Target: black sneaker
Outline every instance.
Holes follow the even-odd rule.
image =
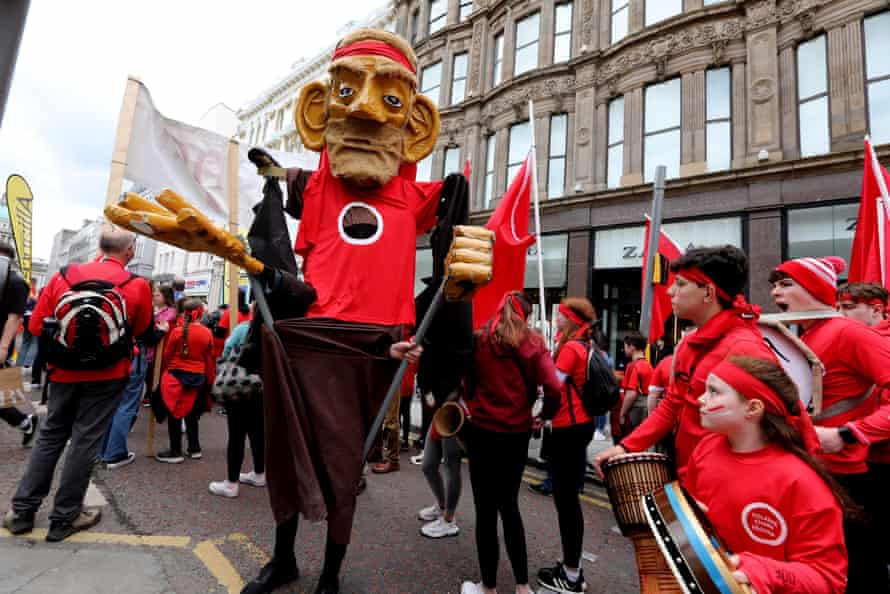
[[[11,534],[16,535],[24,534],[32,531],[34,524],[34,512],[19,512],[9,509],[6,514],[3,520],[3,527],[7,529]]]
[[[544,568],[538,571],[538,581],[540,585],[547,589],[555,592],[568,594],[584,592],[587,587],[583,575],[583,570],[579,569],[579,575],[577,580],[573,581],[568,578],[562,563],[558,562],[556,566],[551,568]]]
[[[135,461],[135,453],[129,451],[128,453],[120,457],[110,460],[105,461],[105,468],[109,470],[113,470],[130,464]]]
[[[178,464],[184,462],[184,458],[181,452],[173,452],[169,450],[165,450],[155,455],[155,459],[160,462],[171,464]]]
[[[187,454],[190,459],[200,459],[203,457],[202,452],[200,449],[189,449],[188,451],[187,449]]]
[[[300,575],[295,560],[287,562],[277,562],[274,558],[262,568],[259,575],[242,589],[241,594],[266,594],[271,592],[277,588],[298,579]]]
[[[29,426],[28,430],[23,430],[22,447],[29,447],[35,436],[37,435],[39,423],[39,417],[35,414],[28,415],[29,422]]]
[[[80,531],[85,530],[97,524],[101,519],[101,511],[97,508],[84,509],[72,522],[51,522],[50,527],[45,538],[46,542],[59,542]]]

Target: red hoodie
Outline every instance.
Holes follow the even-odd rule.
[[[841,509],[830,489],[813,470],[793,454],[771,444],[758,451],[745,454],[733,452],[723,434],[711,433],[701,440],[688,463],[684,485],[693,497],[708,507],[707,516],[730,551],[740,555],[740,570],[746,574],[757,592],[779,594],[828,594],[844,592],[846,587],[847,561]]]
[[[472,423],[487,430],[509,433],[530,432],[532,422],[531,409],[526,384],[543,387],[545,399],[550,400],[544,410],[557,410],[561,386],[556,374],[556,369],[544,342],[537,335],[531,334],[515,349],[493,343],[486,332],[477,338],[474,350],[474,369],[472,373],[475,390],[467,401]]]
[[[884,389],[877,392],[877,406],[874,412],[847,424],[860,441],[869,445],[867,460],[874,463],[890,464],[890,390]],[[886,339],[890,339],[890,320],[885,320],[871,328]]]
[[[621,441],[621,445],[630,452],[643,451],[654,445],[676,428],[677,470],[682,480],[690,454],[701,439],[710,432],[701,427],[698,398],[705,392],[705,382],[711,370],[721,361],[732,356],[744,355],[775,361],[773,354],[764,341],[753,320],[744,319],[734,310],[725,310],[712,318],[700,328],[686,337],[679,345],[674,357],[674,377],[663,401],[643,423]]]

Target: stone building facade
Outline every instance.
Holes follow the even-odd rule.
[[[837,255],[849,258],[863,170],[863,137],[870,132],[882,163],[890,162],[890,14],[887,0],[395,0],[398,32],[413,42],[418,57],[421,90],[439,102],[443,125],[436,151],[418,170],[434,178],[459,169],[467,157],[472,163],[471,193],[475,220],[485,221],[530,146],[528,99],[532,100],[548,294],[552,301],[565,294],[589,296],[600,310],[613,343],[638,322],[644,213],[650,209],[653,171],[659,163],[668,169],[664,215],[667,229],[681,245],[735,243],[749,252],[751,269],[750,298],[768,306],[767,273],[785,257]],[[534,260],[530,260],[529,282],[535,277]]]

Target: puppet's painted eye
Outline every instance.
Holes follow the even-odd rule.
[[[354,95],[354,89],[342,85],[339,89],[339,97],[344,98],[348,98]]]
[[[398,97],[391,95],[385,95],[383,98],[387,105],[393,107],[398,108],[402,106],[402,101]]]

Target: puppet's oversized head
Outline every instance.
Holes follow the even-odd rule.
[[[332,174],[349,184],[358,187],[371,187],[383,185],[396,176],[402,163],[416,163],[432,152],[439,132],[440,120],[435,104],[417,90],[416,58],[409,44],[400,37],[382,30],[360,29],[346,36],[335,49],[329,70],[330,80],[312,82],[301,89],[295,112],[295,124],[305,146],[318,152],[326,148]]]

